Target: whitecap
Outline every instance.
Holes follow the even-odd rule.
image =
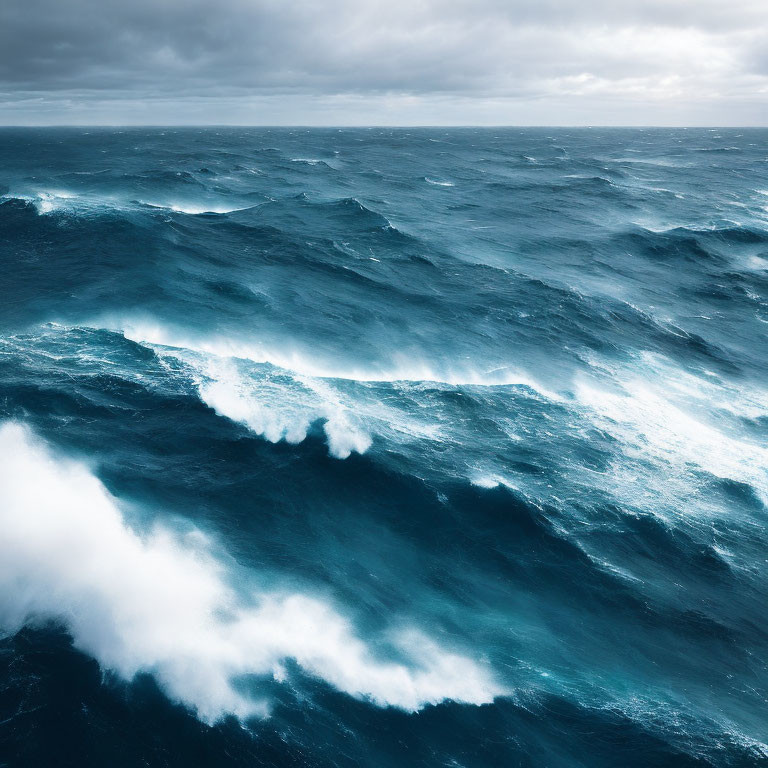
[[[610,364],[598,365],[610,374],[611,387],[597,381],[583,379],[576,382],[575,393],[578,405],[588,409],[588,416],[601,430],[619,440],[624,457],[663,465],[663,475],[668,482],[694,471],[703,471],[713,476],[751,485],[768,503],[768,449],[728,429],[723,418],[718,418],[718,412],[751,418],[768,416],[768,393],[731,388],[717,381],[709,381],[676,368],[659,356],[644,353],[638,357],[639,366],[622,370]]]
[[[549,400],[560,401],[564,398],[524,372],[512,366],[481,367],[469,364],[461,366],[443,361],[420,361],[414,354],[392,353],[389,361],[363,368],[314,358],[285,344],[269,347],[229,337],[203,337],[187,335],[157,322],[140,320],[105,319],[94,325],[123,333],[125,337],[136,342],[193,350],[222,357],[242,358],[258,363],[267,363],[297,374],[317,379],[340,379],[361,382],[433,382],[450,386],[517,386],[524,387]]]
[[[244,677],[285,679],[284,661],[294,660],[307,674],[322,679],[339,690],[381,706],[392,706],[411,711],[446,700],[475,704],[488,703],[504,692],[486,667],[467,657],[441,647],[415,628],[393,632],[383,638],[399,660],[382,660],[348,619],[326,601],[298,592],[270,592],[253,588],[240,593],[232,587],[232,566],[213,556],[211,541],[197,529],[182,535],[161,524],[141,535],[126,523],[117,500],[85,466],[55,455],[23,425],[7,422],[0,427],[0,626],[13,633],[26,623],[53,618],[65,623],[77,647],[97,659],[102,666],[129,680],[142,671],[153,674],[169,697],[195,710],[200,718],[211,723],[230,713],[241,718],[268,715],[269,702],[235,684]]]
[[[372,440],[350,408],[342,403],[341,397],[328,385],[308,378],[281,380],[246,375],[234,359],[208,356],[198,363],[202,376],[198,383],[198,389],[201,399],[219,414],[244,425],[257,434],[272,442],[301,443],[306,437],[313,422],[322,420],[330,455],[340,459],[348,458],[352,452],[363,453],[370,447]]]
[[[137,205],[193,215],[216,213],[223,214],[246,209],[252,206],[230,205],[219,202],[164,202],[135,200],[131,201],[114,196],[94,195],[76,193],[64,190],[44,190],[28,193],[21,193],[5,196],[28,201],[33,204],[40,216],[58,212],[96,212],[107,209],[123,209],[133,207]]]
[[[31,202],[39,215],[45,215],[65,209],[73,207],[74,203],[77,199],[77,195],[66,191],[41,191],[32,193],[17,193],[5,195],[5,197]]]
[[[245,209],[250,206],[235,206],[202,202],[204,203],[181,203],[177,202],[169,203],[163,203],[138,201],[143,205],[153,208],[168,210],[189,215],[216,214],[226,214]]]
[[[34,201],[35,206],[40,214],[46,214],[58,210],[67,205],[69,201],[76,197],[73,194],[64,192],[52,193],[54,192],[42,192]]]

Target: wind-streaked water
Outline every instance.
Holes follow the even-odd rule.
[[[181,129],[2,129],[0,138],[0,554],[0,766],[39,766],[757,766],[768,758],[768,130],[442,129],[397,130]]]

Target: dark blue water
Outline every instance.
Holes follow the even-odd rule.
[[[667,766],[758,766],[768,758],[768,130],[527,130],[2,129],[0,143],[0,764],[4,766]]]

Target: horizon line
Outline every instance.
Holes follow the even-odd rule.
[[[293,129],[324,129],[333,130],[356,129],[518,129],[532,128],[553,129],[668,129],[694,130],[698,129],[721,130],[768,130],[768,122],[764,125],[670,124],[540,124],[516,124],[510,123],[488,124],[366,124],[362,123],[338,124],[297,124],[281,123],[276,124],[260,123],[180,123],[176,124],[148,123],[52,123],[48,124],[36,123],[0,123],[0,129],[43,128],[120,128],[124,129],[137,128],[160,128],[164,129],[181,128],[240,128]]]

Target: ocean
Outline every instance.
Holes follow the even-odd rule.
[[[108,766],[503,767],[768,766],[768,129],[501,129],[3,128],[0,139],[0,767]]]

